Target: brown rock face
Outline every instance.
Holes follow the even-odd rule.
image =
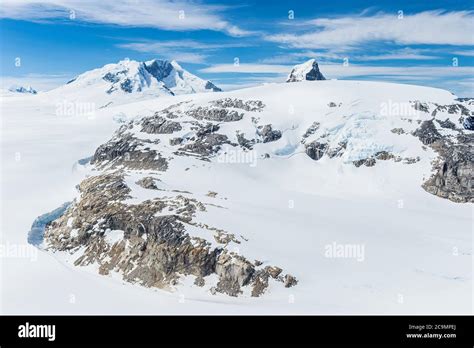
[[[445,141],[440,143],[435,148],[440,157],[438,161],[435,165],[435,172],[432,177],[423,184],[423,188],[428,192],[433,194],[459,203],[474,202],[474,191],[473,187],[474,177],[474,134],[458,136],[459,143],[455,145]]]
[[[121,273],[125,280],[146,286],[169,289],[176,284],[182,275],[195,275],[198,286],[203,286],[208,275],[216,274],[219,280],[213,291],[235,296],[241,295],[243,287],[248,286],[259,296],[265,292],[268,282],[261,283],[262,274],[273,274],[279,267],[271,267],[271,272],[258,270],[256,265],[244,257],[228,251],[224,246],[236,237],[221,230],[204,225],[222,239],[223,247],[212,247],[211,243],[201,238],[190,236],[186,231],[189,226],[194,225],[193,221],[196,211],[205,211],[205,207],[201,202],[178,195],[172,198],[155,199],[134,205],[128,205],[121,201],[129,197],[130,190],[125,183],[122,174],[105,174],[83,180],[80,186],[81,199],[70,207],[63,216],[51,223],[44,232],[49,250],[74,252],[83,247],[83,252],[73,263],[78,266],[98,264],[99,273],[106,275],[113,271]],[[115,232],[120,234],[120,238],[110,241],[107,236]],[[165,211],[171,211],[175,213],[163,215]],[[222,238],[226,234],[230,238]]]
[[[230,251],[229,246],[246,242],[244,237],[238,238],[233,234],[204,222],[208,205],[221,209],[220,205],[200,202],[191,192],[170,188],[158,177],[167,170],[174,156],[163,157],[155,145],[162,144],[162,137],[183,130],[191,134],[179,150],[201,156],[198,160],[207,159],[216,153],[221,145],[230,143],[226,136],[218,133],[219,125],[208,121],[233,122],[243,117],[241,113],[226,108],[259,111],[265,106],[260,102],[225,99],[214,102],[211,106],[188,109],[186,113],[170,107],[149,117],[122,126],[109,141],[98,147],[91,161],[95,174],[82,181],[79,186],[80,197],[73,202],[61,217],[47,225],[43,236],[47,250],[68,252],[72,255],[76,266],[96,265],[100,274],[118,273],[127,281],[150,287],[172,290],[183,276],[195,276],[195,286],[202,287],[209,285],[211,293],[219,292],[232,296],[239,296],[247,286],[254,297],[264,294],[269,284],[270,274],[283,272],[279,267],[271,267],[271,273],[260,263],[252,263],[243,256]],[[137,186],[152,198],[140,201],[133,196]],[[277,134],[270,127],[264,128],[264,136],[275,138]],[[286,287],[285,277],[271,277],[272,281]],[[196,229],[210,236],[207,240],[192,234]],[[218,193],[207,189],[209,193],[206,197],[217,200]],[[209,283],[211,274],[215,280],[215,284]],[[180,117],[187,117],[185,122],[178,122]],[[167,138],[166,144],[176,145]],[[200,213],[200,219],[196,221],[196,213]]]

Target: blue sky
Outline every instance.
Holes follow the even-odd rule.
[[[302,1],[259,1],[113,0],[97,1],[83,0],[3,0],[0,10],[0,52],[2,85],[7,88],[9,84],[29,84],[39,89],[48,89],[63,83],[79,73],[125,58],[144,60],[155,58],[176,59],[183,67],[201,77],[211,80],[226,90],[267,82],[283,81],[293,65],[315,57],[320,64],[322,72],[329,78],[375,80],[419,84],[445,88],[461,96],[474,96],[474,1],[420,1],[416,4],[411,1],[384,2],[364,1]],[[21,64],[15,64],[18,57]]]

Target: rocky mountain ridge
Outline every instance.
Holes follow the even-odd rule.
[[[33,94],[33,95],[37,94],[37,91],[30,86],[26,87],[22,86],[14,86],[10,88],[9,89],[10,92],[28,94]]]
[[[406,102],[408,108],[387,115],[380,107],[389,93],[383,94],[379,101],[344,98],[326,100],[315,109],[314,104],[295,104],[303,110],[304,119],[283,113],[278,95],[298,94],[303,87],[293,86],[268,86],[253,90],[251,94],[235,92],[224,95],[185,99],[123,124],[110,140],[98,147],[89,163],[90,174],[79,186],[79,195],[60,218],[50,223],[45,230],[45,246],[49,251],[70,253],[78,266],[95,265],[100,274],[119,273],[124,280],[145,286],[172,290],[178,287],[184,277],[192,277],[194,285],[214,294],[262,296],[274,286],[300,286],[302,281],[282,264],[268,263],[263,252],[255,259],[239,251],[251,242],[244,230],[223,227],[216,217],[220,211],[226,211],[238,197],[226,197],[227,193],[216,189],[200,176],[200,171],[221,177],[239,169],[251,173],[261,172],[267,163],[291,162],[296,157],[304,156],[305,167],[318,170],[334,161],[347,170],[361,171],[390,163],[403,173],[405,166],[420,166],[427,161],[432,151],[437,154],[430,175],[421,186],[429,193],[459,203],[474,203],[474,194],[472,189],[473,165],[472,100],[453,100],[449,103],[433,102],[414,98]],[[196,181],[200,191],[189,190],[188,180]],[[351,91],[356,83],[343,83]],[[332,85],[339,89],[338,81],[327,81]],[[377,85],[375,90],[391,87]],[[444,93],[442,99],[450,99]]]
[[[221,90],[210,81],[202,79],[184,69],[175,61],[155,59],[143,62],[125,59],[113,64],[108,64],[100,68],[88,71],[79,75],[62,86],[47,92],[49,97],[60,99],[98,104],[97,107],[104,107],[160,97],[209,92],[220,92]]]

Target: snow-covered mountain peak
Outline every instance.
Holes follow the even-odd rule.
[[[296,82],[308,80],[308,81],[321,80],[325,80],[325,78],[319,69],[318,64],[315,59],[311,59],[303,63],[295,66],[290,73],[286,82]]]
[[[30,86],[26,87],[22,86],[13,86],[9,88],[10,93],[11,92],[19,93],[32,94],[37,94],[37,91]]]
[[[165,96],[222,91],[211,82],[204,80],[192,74],[184,69],[175,61],[155,59],[145,62],[135,61],[127,58],[116,63],[106,65],[100,68],[85,72],[69,82],[65,85],[50,92],[64,98],[91,101],[105,105],[114,104],[121,104],[129,102]]]

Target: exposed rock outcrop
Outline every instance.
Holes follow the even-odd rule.
[[[220,149],[223,144],[231,144],[226,135],[214,133],[209,133],[211,134],[206,134],[199,138],[194,142],[186,145],[178,149],[186,153],[191,153],[202,156],[207,157],[217,153]]]
[[[468,116],[470,117],[466,117],[463,122],[463,127],[467,130],[474,131],[474,117],[472,116]]]
[[[219,277],[214,291],[236,296],[242,293],[242,287],[249,286],[256,297],[263,294],[269,282],[262,285],[261,279],[262,271],[257,270],[257,266],[244,257],[225,250],[225,245],[214,247],[207,241],[202,238],[191,236],[186,230],[192,223],[197,211],[205,211],[204,205],[199,201],[179,195],[169,198],[157,198],[129,206],[124,200],[130,197],[130,188],[126,185],[123,174],[113,173],[88,178],[79,185],[81,199],[73,203],[64,215],[50,224],[44,233],[48,249],[75,253],[82,250],[73,263],[78,266],[97,265],[100,273],[105,275],[111,272],[119,272],[125,280],[146,286],[170,289],[179,282],[180,276],[193,275],[201,285],[209,275],[215,274]],[[223,238],[224,231],[205,226],[209,231],[216,231],[225,244],[230,240]],[[293,276],[287,275],[281,282],[288,286],[287,278]],[[142,182],[149,187],[151,181],[146,178]]]
[[[449,114],[457,114],[465,116],[470,116],[470,112],[464,105],[460,104],[451,104],[449,105],[436,105],[436,107],[432,113],[433,118],[434,117],[440,112],[446,112]]]
[[[108,142],[98,147],[90,163],[97,165],[100,168],[111,167],[115,168],[119,166],[125,166],[129,168],[142,169],[152,169],[162,171],[168,170],[168,161],[164,158],[155,150],[153,150],[148,147],[140,140],[134,137],[133,135],[126,133],[127,126],[123,126],[118,132],[116,136]]]
[[[230,108],[241,109],[247,111],[262,111],[265,106],[262,101],[256,100],[250,100],[244,101],[240,99],[225,98],[219,99],[211,102],[214,106],[222,108]]]
[[[312,159],[317,161],[318,160],[322,158],[324,154],[328,147],[329,146],[325,143],[321,143],[317,141],[314,141],[306,145],[306,154]]]
[[[412,105],[415,110],[427,113],[429,112],[429,105],[427,103],[421,102],[417,100],[418,101],[414,101]]]
[[[204,120],[222,122],[230,122],[242,120],[243,114],[235,110],[230,110],[225,108],[203,107],[199,106],[199,107],[191,109],[186,112],[187,115],[192,117],[198,120]]]
[[[433,120],[428,120],[430,121],[424,121],[421,125],[421,127],[417,128],[413,134],[415,136],[419,138],[421,142],[425,145],[430,145],[441,139],[442,137],[436,128],[436,127],[433,122]]]
[[[275,141],[281,138],[282,133],[278,130],[273,130],[272,126],[273,125],[269,124],[262,127],[262,128],[258,130],[258,134],[262,137],[262,142],[265,143]]]
[[[307,138],[312,135],[319,129],[320,125],[320,123],[318,122],[313,122],[311,126],[307,129],[305,133],[303,134],[301,142],[302,143],[304,144]]]
[[[153,118],[145,119],[142,123],[142,127],[141,131],[146,133],[157,134],[172,134],[173,132],[180,131],[182,128],[179,122],[170,121],[156,114]]]
[[[145,286],[173,290],[184,276],[195,276],[194,284],[199,287],[207,287],[211,293],[222,293],[231,296],[240,296],[246,287],[253,296],[260,296],[265,293],[270,281],[274,281],[285,287],[296,285],[295,277],[283,273],[280,268],[250,261],[244,256],[232,251],[231,247],[246,242],[245,238],[204,222],[208,206],[223,210],[218,204],[202,202],[191,192],[173,188],[159,178],[173,162],[176,156],[192,155],[209,161],[224,144],[235,146],[225,134],[219,134],[220,122],[233,122],[243,118],[243,113],[234,109],[250,112],[260,112],[264,106],[260,101],[244,101],[236,99],[221,99],[203,106],[182,108],[183,103],[173,105],[152,115],[122,125],[111,140],[98,147],[90,163],[96,171],[78,186],[80,197],[74,201],[60,217],[49,223],[44,234],[47,250],[70,253],[76,266],[96,266],[100,274],[118,273],[127,281]],[[255,139],[263,143],[278,140],[282,132],[273,129],[271,125],[257,127]],[[180,146],[165,158],[162,153],[163,146]],[[207,199],[216,200],[217,192],[208,190]],[[141,194],[149,198],[140,198]]]
[[[423,144],[432,148],[439,156],[434,165],[434,173],[422,186],[427,192],[459,203],[474,202],[474,191],[472,186],[474,177],[474,134],[468,132],[472,130],[468,120],[472,117],[469,110],[463,104],[441,105],[435,104],[435,108],[432,114],[435,118],[421,122],[421,125],[412,134],[420,139]],[[440,113],[451,114],[459,116],[459,123],[455,123],[451,120],[447,118],[436,119]],[[449,130],[455,134],[451,133],[444,133],[444,130]]]
[[[146,176],[148,177],[144,177],[137,181],[136,184],[146,189],[154,189],[154,190],[158,189],[158,186],[156,185],[156,181],[159,181],[158,180],[152,177]]]
[[[467,135],[458,135],[458,144],[453,144],[448,141],[439,142],[434,148],[438,153],[441,156],[435,165],[435,172],[433,176],[423,184],[423,188],[428,192],[433,194],[459,203],[468,202],[474,202],[474,133]]]

